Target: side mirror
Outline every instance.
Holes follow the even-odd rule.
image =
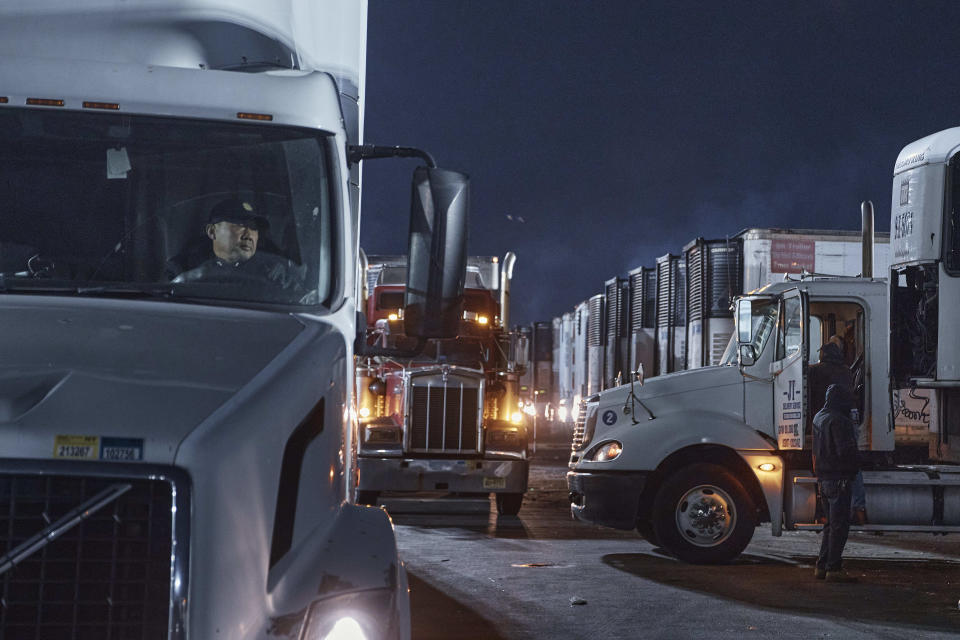
[[[511,331],[503,337],[505,349],[507,356],[507,367],[508,371],[515,372],[521,375],[526,372],[529,365],[529,344],[528,337],[515,331]]]
[[[752,344],[739,344],[739,362],[741,366],[752,366],[756,361],[756,354]]]
[[[752,342],[752,304],[750,299],[742,299],[737,302],[737,321],[738,343],[748,343]]]
[[[406,335],[417,338],[453,338],[457,336],[462,313],[467,251],[467,226],[469,210],[469,179],[465,174],[436,168],[418,167],[414,172],[410,218],[407,280],[404,304],[404,331]]]

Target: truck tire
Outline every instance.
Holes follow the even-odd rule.
[[[499,515],[503,515],[516,516],[520,511],[524,494],[522,493],[496,493],[496,501],[497,511]]]
[[[361,505],[376,506],[379,495],[379,491],[369,491],[357,490],[355,504]]]
[[[647,520],[638,520],[637,525],[637,530],[640,535],[654,546],[661,546],[654,529],[652,522]]]
[[[724,563],[739,555],[750,541],[756,525],[752,500],[738,479],[724,467],[713,464],[695,464],[679,470],[665,480],[654,500],[652,519],[653,531],[661,545],[685,562],[704,564]]]

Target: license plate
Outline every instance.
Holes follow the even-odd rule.
[[[506,479],[498,477],[484,477],[482,482],[483,488],[488,489],[504,489],[506,486]]]

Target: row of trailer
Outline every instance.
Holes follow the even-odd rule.
[[[572,424],[581,399],[613,387],[641,368],[646,377],[720,364],[728,347],[734,326],[733,298],[769,284],[812,274],[855,276],[861,273],[862,252],[861,231],[749,228],[729,237],[717,239],[695,238],[678,253],[670,253],[604,282],[602,291],[576,304],[573,309],[549,321],[538,321],[529,326],[531,365],[521,384],[526,393],[527,413],[551,424]],[[875,233],[873,259],[876,273],[885,273],[890,266],[889,233]],[[844,333],[842,327],[831,327],[832,333]]]

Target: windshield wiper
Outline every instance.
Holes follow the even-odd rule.
[[[92,296],[101,295],[110,296],[114,295],[128,297],[138,297],[142,296],[153,297],[170,297],[174,295],[174,286],[169,284],[146,285],[116,284],[112,285],[80,286],[74,288],[74,292],[78,295],[87,295]]]
[[[136,284],[124,283],[86,286],[73,283],[57,283],[34,279],[9,278],[0,272],[0,293],[33,293],[62,294],[86,296],[150,297],[170,297],[174,295],[174,286],[170,284]]]

